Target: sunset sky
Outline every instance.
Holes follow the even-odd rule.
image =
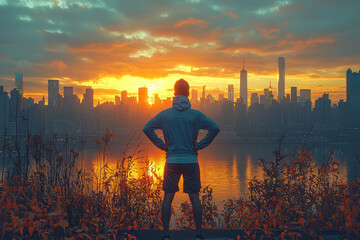
[[[137,87],[148,86],[150,95],[158,93],[161,98],[172,96],[173,83],[180,78],[188,80],[192,88],[199,89],[206,84],[208,92],[216,97],[219,92],[226,93],[228,84],[235,84],[235,97],[239,97],[239,79],[243,58],[245,58],[245,68],[248,72],[248,84],[249,92],[259,92],[271,82],[273,87],[277,89],[277,59],[280,55],[286,58],[286,92],[290,94],[290,87],[311,88],[313,97],[317,98],[324,92],[330,93],[330,99],[337,101],[345,96],[345,71],[349,68],[358,71],[360,67],[360,12],[360,0],[313,0],[290,0],[284,1],[262,0],[224,0],[220,1],[210,0],[143,1],[97,0],[88,1],[80,0],[57,0],[53,1],[33,0],[0,0],[0,85],[4,85],[7,92],[14,87],[14,72],[24,72],[24,94],[37,100],[47,93],[47,79],[59,79],[61,91],[63,86],[74,86],[75,93],[81,97],[85,88],[90,86],[94,89],[95,99],[102,101],[111,100],[124,89],[131,95],[137,95]]]

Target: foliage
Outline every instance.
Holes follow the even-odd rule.
[[[318,238],[330,231],[339,233],[351,239],[360,238],[360,192],[359,177],[351,180],[351,183],[343,183],[339,177],[339,172],[340,163],[333,158],[332,151],[329,155],[329,161],[324,164],[318,165],[309,149],[302,148],[295,153],[286,156],[281,154],[280,150],[275,152],[275,158],[271,161],[259,160],[264,172],[264,179],[253,178],[249,184],[250,199],[232,199],[225,202],[222,214],[225,228],[237,228],[244,229],[248,239],[305,239]]]
[[[155,166],[146,158],[139,159],[137,147],[130,155],[126,150],[115,166],[110,166],[107,160],[110,153],[110,143],[115,134],[108,131],[103,137],[95,141],[98,152],[98,161],[100,166],[94,166],[91,173],[78,168],[82,153],[70,147],[71,138],[67,137],[63,140],[53,137],[45,140],[38,136],[27,136],[25,152],[15,153],[21,148],[21,144],[13,144],[11,138],[4,142],[3,147],[10,162],[3,161],[6,171],[0,184],[0,239],[42,238],[85,239],[136,239],[129,232],[139,229],[161,229],[162,179],[156,173]],[[255,239],[302,239],[321,238],[328,231],[335,231],[350,239],[360,238],[360,188],[359,177],[347,183],[342,182],[339,176],[340,163],[335,160],[330,152],[328,162],[320,165],[316,163],[314,157],[309,149],[303,148],[298,149],[292,154],[282,155],[279,147],[271,161],[259,160],[264,175],[252,179],[249,185],[249,197],[242,197],[226,200],[219,209],[212,197],[212,189],[209,185],[201,191],[201,201],[203,208],[203,228],[212,228],[241,229],[246,234],[239,234],[238,238]],[[180,205],[180,214],[175,217],[175,227],[179,229],[191,229],[195,228],[191,204],[186,201]],[[141,163],[141,169],[137,169],[134,162]],[[17,169],[19,161],[24,167]]]

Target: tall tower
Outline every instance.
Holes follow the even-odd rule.
[[[295,104],[297,103],[297,87],[291,87],[291,102]]]
[[[127,91],[125,90],[121,92],[121,100],[123,104],[126,104],[127,102]]]
[[[244,58],[243,61],[243,70],[241,71],[240,78],[240,97],[245,105],[247,110],[248,104],[248,97],[247,80],[247,72],[244,68]]]
[[[23,94],[23,73],[15,73],[15,89],[19,92],[22,97]]]
[[[278,101],[285,97],[285,58],[283,57],[279,57],[278,60],[278,73],[279,77],[278,82]]]
[[[228,87],[228,100],[232,102],[234,102],[234,86],[233,84],[229,84]]]
[[[59,93],[59,80],[48,80],[48,105],[51,106],[55,106],[57,103],[57,101]]]
[[[148,88],[144,87],[140,87],[139,89],[138,87],[138,101],[139,105],[147,105],[148,101]]]

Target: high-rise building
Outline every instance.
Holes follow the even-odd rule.
[[[348,107],[348,114],[350,126],[356,128],[360,128],[360,110],[359,112],[360,106],[360,70],[358,74],[358,72],[354,72],[353,73],[351,69],[348,69],[346,73],[346,95]]]
[[[120,105],[121,99],[120,101],[120,97],[117,95],[115,95],[115,103],[116,107],[118,105]]]
[[[127,103],[127,91],[125,90],[121,92],[121,100],[123,104]]]
[[[278,82],[278,101],[285,97],[285,58],[283,57],[279,57],[278,60],[278,73],[279,77]]]
[[[218,100],[219,102],[223,102],[224,98],[224,94],[222,93],[221,92],[218,96]]]
[[[311,100],[311,89],[300,89],[300,101],[304,102],[310,100]]]
[[[50,106],[54,106],[58,104],[57,101],[59,93],[59,80],[48,80],[48,105]]]
[[[146,105],[148,102],[148,88],[144,87],[140,87],[139,89],[138,87],[138,103],[141,105]]]
[[[161,104],[161,100],[158,94],[155,94],[154,99],[155,105],[157,106]]]
[[[23,73],[15,73],[15,89],[19,92],[22,97],[23,94]]]
[[[73,87],[68,86],[64,86],[64,98],[69,98],[73,96],[74,95],[73,92]]]
[[[84,94],[83,93],[83,97],[82,104],[85,106],[86,110],[89,110],[93,108],[94,106],[94,90],[91,88],[87,88]]]
[[[228,99],[230,102],[234,102],[234,86],[233,84],[229,84],[228,87]]]
[[[241,71],[240,78],[240,97],[245,105],[247,110],[248,104],[248,97],[247,80],[247,72],[244,68],[244,59],[243,62],[243,70]]]
[[[251,105],[256,104],[254,103],[259,103],[259,100],[258,93],[252,93],[251,96]]]
[[[206,85],[204,85],[203,88],[202,94],[202,98],[205,99],[205,89]]]
[[[197,90],[193,89],[191,91],[191,101],[192,103],[196,103],[198,98],[198,94]]]
[[[297,87],[291,87],[291,102],[296,104],[297,102]]]
[[[360,95],[360,70],[358,74],[358,72],[352,72],[351,68],[346,71],[346,101],[348,102],[352,102],[352,98],[355,97],[359,97]]]

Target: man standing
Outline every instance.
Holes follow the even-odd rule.
[[[164,230],[162,240],[169,240],[169,225],[171,214],[171,204],[176,192],[179,191],[178,183],[182,174],[184,181],[184,187],[183,191],[188,194],[193,207],[193,213],[196,226],[196,240],[205,239],[202,232],[202,207],[199,198],[200,186],[200,173],[198,161],[198,151],[208,146],[216,136],[220,130],[216,123],[199,111],[192,109],[188,98],[189,94],[189,85],[187,81],[180,79],[175,84],[174,89],[173,106],[159,113],[146,124],[143,131],[153,144],[166,152],[166,162],[164,172],[164,178],[163,189],[165,193],[162,205],[162,219]],[[197,142],[198,134],[200,129],[208,130],[207,135],[199,142]],[[154,130],[161,129],[163,132],[165,142],[157,136]]]

